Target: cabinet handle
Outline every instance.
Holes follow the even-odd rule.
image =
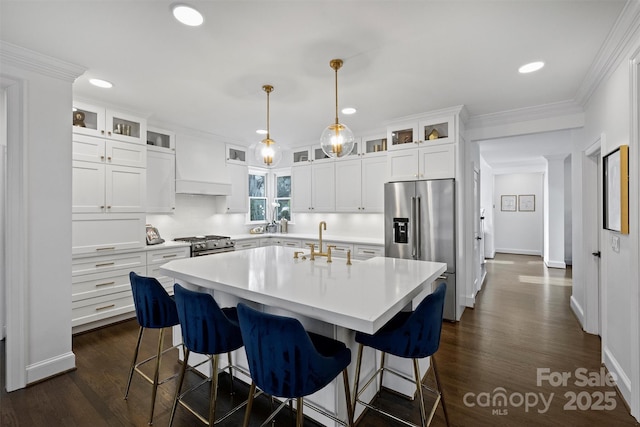
[[[111,250],[115,250],[115,247],[100,247],[102,248],[97,248],[96,251]]]
[[[107,263],[100,263],[94,265],[97,267],[103,267],[115,265],[115,262],[109,262]]]
[[[163,258],[170,258],[175,257],[178,255],[176,254],[170,254],[168,255],[163,255]]]
[[[100,307],[96,307],[95,311],[99,311],[115,307],[115,304],[111,304],[106,306]]]
[[[100,158],[101,161],[104,161],[105,157],[104,155],[101,155]]]
[[[106,207],[107,209],[111,209],[111,205],[107,205]]]
[[[108,158],[107,156],[107,160],[109,161],[112,161],[112,159],[110,155]]]
[[[103,135],[106,133],[104,132],[106,131],[102,130],[99,132]]]
[[[109,136],[111,136],[112,132],[111,134],[111,131],[108,131],[107,134]]]
[[[105,207],[106,206],[102,205],[101,204],[100,209],[104,209]]]
[[[363,250],[362,249],[362,253],[366,254],[370,254],[375,255],[376,253],[375,251]]]
[[[115,281],[110,281],[112,282],[109,282],[97,284],[94,286],[99,287],[113,285],[115,284]]]

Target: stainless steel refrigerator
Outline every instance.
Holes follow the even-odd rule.
[[[448,320],[456,321],[456,238],[455,215],[455,181],[450,179],[394,182],[385,183],[385,256],[398,258],[442,262],[447,264],[447,271],[437,280],[447,282],[447,289],[443,317]]]

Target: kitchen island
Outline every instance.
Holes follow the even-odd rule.
[[[446,264],[431,262],[378,257],[363,261],[352,261],[353,265],[347,265],[345,259],[335,258],[329,264],[326,258],[318,257],[314,260],[298,251],[298,258],[294,258],[295,248],[272,246],[173,261],[162,266],[160,271],[188,288],[212,293],[220,306],[229,306],[244,302],[264,311],[298,318],[308,330],[345,342],[355,358],[357,346],[354,340],[355,331],[374,333],[398,312],[411,306],[432,291],[432,284],[446,269]],[[345,419],[344,391],[334,382],[308,399]],[[363,359],[362,378],[372,373],[377,363],[374,351],[368,349]],[[384,384],[407,395],[412,395],[411,387],[404,389],[388,375],[390,382]],[[311,410],[304,413],[328,426],[335,423]],[[247,366],[243,348],[234,357],[241,366]],[[174,328],[174,341],[180,341],[179,328]],[[404,363],[397,366],[410,373],[410,364]],[[352,382],[355,362],[349,369]],[[371,386],[371,399],[376,391]],[[388,363],[396,365],[391,357]],[[356,416],[363,409],[359,407]],[[249,383],[250,378],[242,378]]]

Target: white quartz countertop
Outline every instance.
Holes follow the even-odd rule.
[[[313,241],[318,241],[318,234],[304,233],[274,233],[252,234],[246,233],[248,234],[239,234],[230,236],[232,240],[240,241],[250,239],[260,238],[297,239]],[[345,236],[326,234],[323,233],[323,241],[328,241],[344,243],[351,243],[384,246],[384,238],[360,237]]]
[[[202,287],[225,292],[247,300],[279,308],[350,329],[373,334],[398,312],[407,305],[446,270],[446,264],[433,262],[378,257],[363,261],[353,261],[353,265],[347,266],[345,260],[334,258],[333,263],[327,263],[326,258],[318,258],[314,261],[293,258],[296,248],[270,246],[245,250],[171,261],[159,268],[162,274]]]

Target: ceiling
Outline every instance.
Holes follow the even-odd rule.
[[[0,39],[86,68],[87,72],[74,83],[74,96],[120,106],[147,117],[150,122],[172,124],[216,134],[247,145],[262,139],[254,130],[266,127],[266,96],[260,87],[267,83],[276,87],[270,97],[271,137],[288,147],[317,142],[323,129],[335,119],[334,74],[328,63],[333,57],[345,60],[339,75],[339,107],[353,106],[359,110],[354,116],[341,115],[340,121],[362,136],[381,129],[391,119],[463,104],[473,116],[573,100],[627,0],[582,1],[578,0],[427,1],[302,0],[294,1],[207,1],[189,0],[205,17],[204,25],[193,29],[176,22],[170,12],[170,0],[100,0],[64,1],[0,0]],[[523,76],[517,72],[518,67],[535,59],[547,62],[541,71]],[[92,87],[87,81],[92,76],[112,81],[115,87],[108,90]]]

